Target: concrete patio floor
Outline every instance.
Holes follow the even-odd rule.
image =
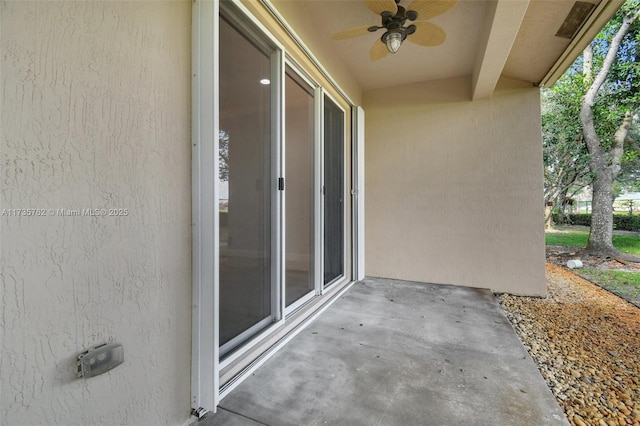
[[[373,278],[354,284],[345,294],[222,400],[216,414],[209,413],[197,426],[232,425],[514,425],[568,425],[566,418],[490,291],[486,290]]]

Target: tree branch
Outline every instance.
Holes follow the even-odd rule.
[[[590,107],[594,106],[596,94],[604,83],[616,58],[619,49],[623,39],[630,29],[631,26],[638,17],[638,11],[633,15],[624,17],[623,22],[617,33],[613,38],[600,70],[585,95],[584,104]],[[594,56],[591,52],[591,58]]]
[[[593,46],[589,43],[583,51],[583,81],[587,84],[591,84],[593,80]]]
[[[627,112],[624,117],[622,123],[616,131],[613,138],[613,142],[612,146],[610,150],[611,162],[611,167],[615,168],[614,173],[616,177],[620,170],[620,164],[622,156],[624,152],[624,142],[627,138],[628,133],[631,126],[633,116],[632,116],[631,112]]]
[[[591,157],[591,166],[593,170],[599,170],[607,166],[607,160],[600,143],[600,139],[596,132],[592,107],[593,107],[597,93],[606,80],[607,77],[615,60],[622,41],[633,23],[638,17],[640,10],[633,15],[625,16],[622,24],[613,38],[600,70],[587,91],[583,99],[580,114],[580,118],[583,129],[584,138]],[[593,58],[592,49],[585,49],[584,59]],[[587,70],[593,65],[585,66],[584,69]]]

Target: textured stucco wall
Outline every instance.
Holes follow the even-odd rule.
[[[426,84],[419,84],[365,93],[366,134],[366,274],[374,276],[487,288],[497,291],[539,295],[545,293],[542,187],[542,148],[538,89],[503,80],[491,100],[470,102],[468,77]]]
[[[190,165],[190,73],[191,1],[158,2],[80,1],[41,2],[11,1],[0,3],[2,87],[1,126],[1,209],[43,209],[45,216],[20,217],[10,210],[0,217],[2,281],[1,310],[2,335],[0,369],[0,424],[131,425],[183,424],[189,419],[190,401],[191,204]],[[74,378],[74,357],[86,347],[111,341],[124,343],[125,363],[107,374],[87,380]],[[63,216],[53,209],[105,209],[128,208],[126,217]]]

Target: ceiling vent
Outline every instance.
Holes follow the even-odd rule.
[[[576,1],[556,34],[557,37],[572,39],[587,19],[596,5],[588,2]]]

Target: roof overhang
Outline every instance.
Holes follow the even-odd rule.
[[[471,90],[469,98],[475,100],[491,98],[501,77],[534,85],[550,86],[560,77],[622,5],[624,0],[580,0],[595,5],[578,23],[576,33],[570,38],[557,35],[565,20],[569,19],[576,2],[571,0],[460,0],[453,8],[428,21],[441,27],[447,34],[446,41],[437,47],[423,47],[405,41],[398,52],[378,61],[369,59],[369,52],[374,43],[380,43],[379,33],[367,34],[345,40],[332,40],[331,35],[350,27],[378,24],[379,17],[369,10],[362,0],[262,0],[287,25],[289,30],[331,74],[353,80],[361,92],[409,84],[465,77],[469,79]],[[400,5],[410,5],[410,0],[401,0]]]
[[[548,87],[552,86],[573,63],[589,43],[590,43],[624,3],[624,0],[616,0],[606,1],[599,2],[587,20],[558,59],[553,64],[547,73],[541,80],[539,85]]]

